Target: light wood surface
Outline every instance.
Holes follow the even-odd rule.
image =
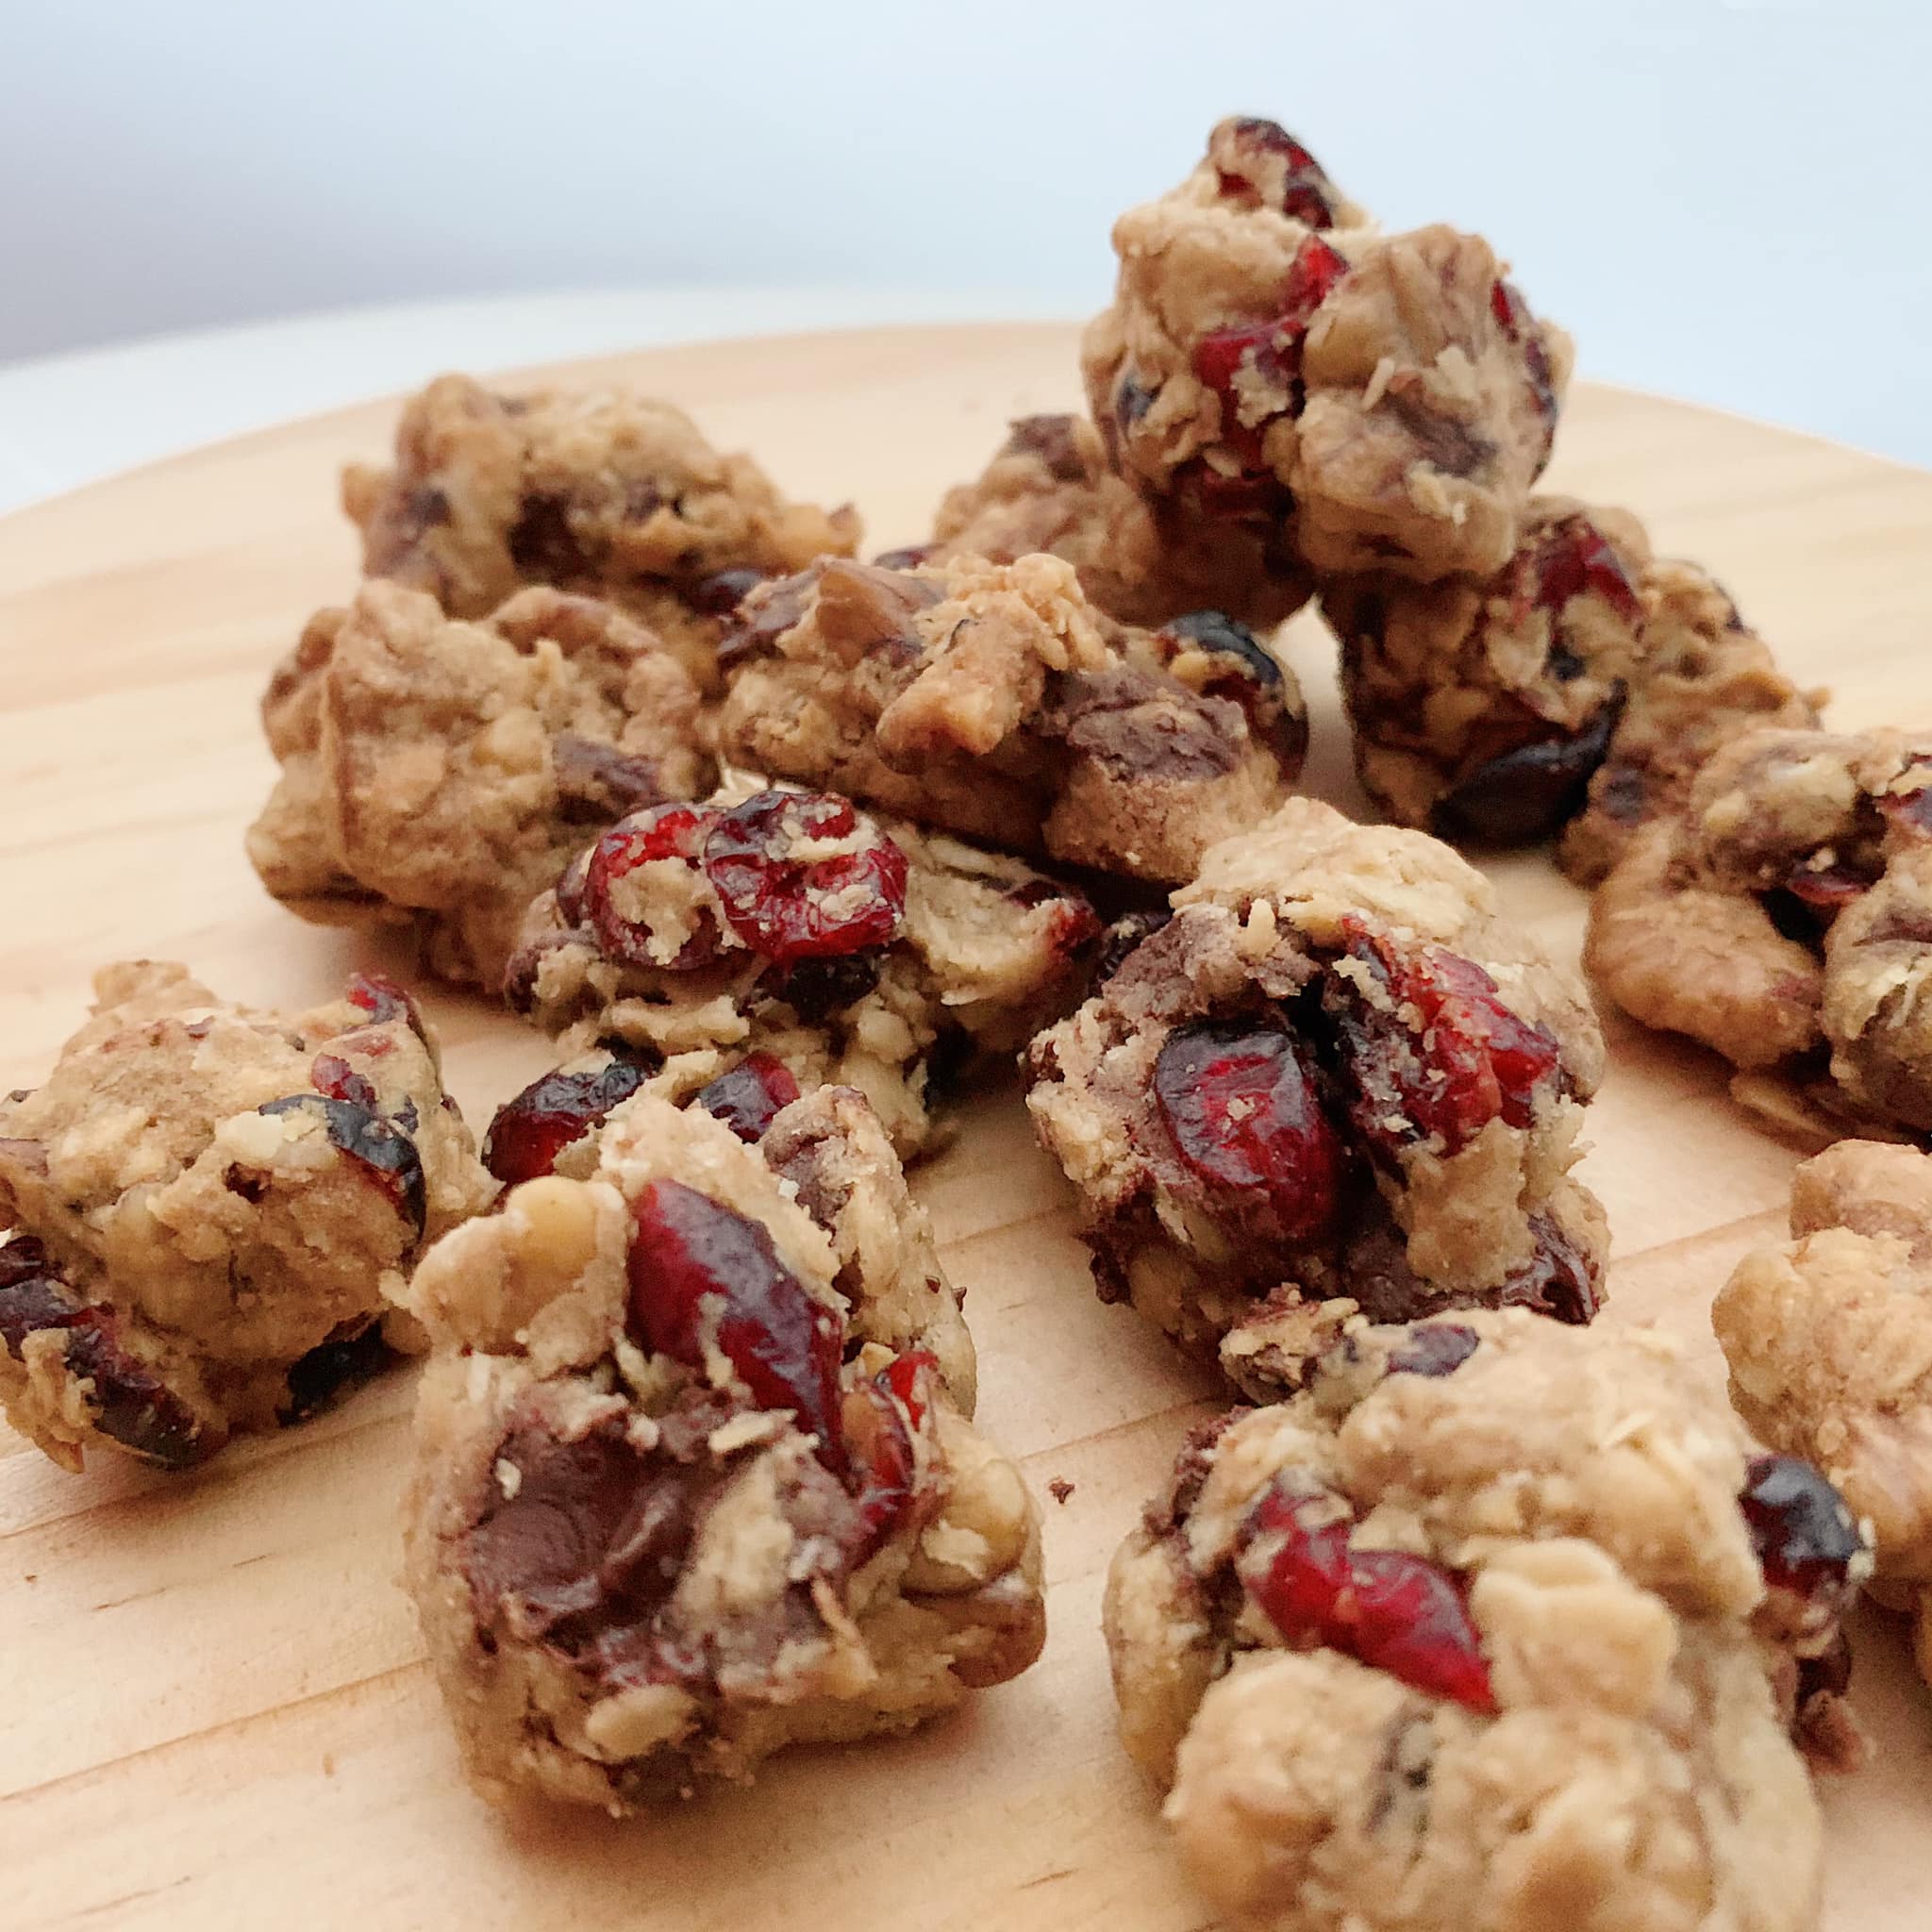
[[[394,1569],[409,1377],[402,1373],[314,1424],[232,1450],[196,1479],[168,1479],[102,1454],[83,1478],[65,1475],[0,1428],[0,1922],[11,1926],[682,1927],[1174,1931],[1206,1923],[1116,1742],[1097,1608],[1105,1564],[1207,1391],[1127,1310],[1102,1308],[1089,1287],[1064,1190],[1008,1091],[975,1103],[957,1144],[920,1174],[982,1352],[982,1420],[1032,1474],[1074,1485],[1065,1505],[1046,1504],[1051,1641],[1037,1669],[913,1740],[777,1760],[756,1785],[655,1819],[491,1814],[466,1791]],[[272,775],[254,710],[268,668],[312,608],[346,593],[355,550],[332,500],[339,464],[384,450],[394,406],[381,403],[253,437],[114,480],[0,522],[0,1089],[34,1082],[82,1013],[92,970],[117,956],[180,957],[226,995],[295,1004],[325,994],[369,946],[296,922],[259,892],[240,841]],[[1932,671],[1921,655],[1932,606],[1932,475],[1665,401],[1586,388],[1573,400],[1552,484],[1641,509],[1660,545],[1710,564],[1802,678],[1833,684],[1846,724],[1932,718]],[[570,369],[567,379],[630,378],[676,398],[723,443],[752,447],[792,492],[859,504],[875,545],[916,539],[942,487],[980,467],[1009,415],[1075,401],[1073,330],[1017,326],[821,336],[664,351]],[[1609,1322],[1650,1318],[1707,1339],[1707,1301],[1744,1246],[1777,1230],[1792,1154],[1730,1108],[1716,1063],[1612,1024],[1613,1074],[1596,1105],[1587,1176],[1607,1201],[1617,1242]],[[1874,1769],[1827,1789],[1830,1932],[1900,1932],[1922,1925],[1932,1838],[1932,1711],[1886,1618],[1862,1615],[1855,1703],[1882,1747]],[[544,1043],[480,1003],[432,997],[459,1100],[474,1122],[548,1061]],[[1353,806],[1324,632],[1299,620],[1286,648],[1314,699],[1316,790]],[[1538,856],[1495,867],[1514,908],[1560,950],[1574,953],[1582,899]]]

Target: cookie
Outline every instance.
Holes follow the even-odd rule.
[[[723,620],[758,577],[793,572],[820,554],[852,554],[861,529],[850,507],[828,511],[784,498],[750,456],[715,451],[686,414],[669,402],[619,388],[499,396],[462,375],[445,375],[405,404],[390,468],[352,465],[341,479],[344,508],[362,532],[364,572],[430,593],[452,617],[483,619],[522,587],[536,584],[608,598],[658,635],[704,690],[716,686],[712,656]]]
[[[832,1082],[862,1090],[907,1157],[928,1144],[932,1106],[974,1061],[1012,1052],[1074,997],[1100,923],[1084,896],[1024,865],[895,820],[875,819],[833,793],[730,789],[707,805],[656,807],[618,822],[533,905],[505,984],[511,1006],[577,1052],[622,1041],[663,1091],[680,1099],[753,1054],[774,1057],[805,1091]]]
[[[1439,225],[1388,238],[1374,231],[1297,142],[1271,121],[1224,121],[1211,132],[1207,158],[1171,193],[1120,217],[1112,235],[1120,267],[1114,304],[1089,326],[1081,354],[1090,406],[1121,470],[1156,502],[1176,504],[1191,521],[1241,523],[1270,533],[1319,573],[1387,570],[1424,579],[1500,570],[1517,545],[1529,491],[1547,460],[1572,358],[1567,336],[1536,319],[1486,241]]]
[[[1932,914],[1932,755],[1897,731],[1838,736],[1816,730],[1761,728],[1724,744],[1699,772],[1681,810],[1641,831],[1593,896],[1584,958],[1606,993],[1644,1024],[1695,1038],[1757,1078],[1740,1084],[1740,1096],[1830,1135],[1864,1125],[1932,1132],[1932,1011],[1920,997]]]
[[[1018,1469],[971,1426],[971,1345],[880,1126],[857,1092],[824,1088],[783,1109],[756,1148],[707,1115],[641,1094],[610,1116],[587,1177],[541,1177],[511,1190],[500,1211],[439,1243],[417,1272],[411,1301],[437,1345],[418,1399],[414,1471],[405,1501],[405,1574],[474,1784],[498,1803],[526,1793],[624,1809],[723,1777],[741,1777],[777,1748],[905,1729],[1030,1665],[1044,1637],[1038,1513]]]
[[[1104,1612],[1125,1748],[1168,1791],[1164,1813],[1191,1875],[1231,1926],[1286,1932],[1584,1925],[1661,1932],[1803,1932],[1816,1924],[1821,1857],[1820,1815],[1790,1724],[1807,1740],[1842,1736],[1849,1720],[1805,1675],[1840,1651],[1838,1620],[1868,1558],[1843,1503],[1810,1465],[1757,1452],[1681,1346],[1645,1330],[1578,1334],[1516,1311],[1482,1312],[1404,1327],[1354,1327],[1291,1402],[1226,1415],[1192,1435],[1169,1483],[1113,1562]]]
[[[1729,1364],[1731,1398],[1748,1427],[1767,1444],[1824,1468],[1874,1539],[1873,1592],[1913,1615],[1920,1668],[1932,1681],[1932,1155],[1901,1145],[1846,1140],[1800,1165],[1794,1174],[1790,1221],[1791,1243],[1757,1250],[1743,1258],[1713,1304],[1713,1324]]]
[[[1653,558],[1643,526],[1626,512],[1548,496],[1532,499],[1517,551],[1494,576],[1417,584],[1385,574],[1327,581],[1322,607],[1342,642],[1342,681],[1363,787],[1396,822],[1488,845],[1524,844],[1561,831],[1561,865],[1580,884],[1600,880],[1641,826],[1677,808],[1701,764],[1727,739],[1768,724],[1816,725],[1818,695],[1799,692],[1722,589],[1696,564]]]
[[[1073,564],[1042,553],[1003,565],[970,557],[900,572],[832,559],[749,594],[722,654],[731,682],[719,728],[726,758],[776,775],[840,791],[933,827],[1062,863],[1171,886],[1191,879],[1207,846],[1264,816],[1291,791],[1306,752],[1307,724],[1298,688],[1248,630],[1217,612],[1193,612],[1156,633],[1119,627],[1086,599]]]
[[[1007,564],[1037,552],[1050,553],[1075,566],[1084,594],[1099,608],[1123,624],[1157,627],[1192,611],[1213,608],[1263,632],[1282,623],[1307,602],[1313,585],[1305,566],[1273,533],[1235,521],[1189,519],[1175,504],[1153,505],[1110,466],[1101,434],[1082,416],[1049,414],[1021,418],[980,476],[949,491],[941,504],[929,542],[877,560],[902,567],[973,556]]]
[[[0,1381],[7,1418],[61,1466],[78,1471],[87,1447],[103,1443],[171,1470],[204,1462],[236,1434],[298,1421],[390,1358],[382,1321],[423,1244],[486,1206],[495,1190],[441,1081],[435,1045],[408,994],[378,974],[355,975],[341,1000],[296,1016],[225,1005],[176,964],[138,960],[103,969],[91,1019],[65,1045],[46,1083],[0,1101]]]
[[[282,774],[246,844],[265,886],[294,911],[328,923],[413,924],[428,966],[445,979],[495,991],[528,903],[610,821],[644,803],[705,792],[716,779],[716,762],[702,742],[701,699],[690,677],[656,637],[608,604],[541,588],[521,591],[483,623],[450,620],[428,594],[377,580],[363,587],[350,609],[322,611],[275,675],[263,703],[264,724]]]
[[[1083,1008],[1032,1042],[1028,1102],[1041,1138],[1076,1188],[1102,1298],[1128,1301],[1257,1400],[1296,1386],[1306,1364],[1357,1310],[1386,1322],[1463,1306],[1521,1305],[1572,1323],[1589,1322],[1599,1305],[1606,1226],[1596,1199],[1572,1175],[1585,1103],[1602,1076],[1603,1042],[1582,988],[1502,915],[1492,886],[1446,846],[1413,831],[1360,826],[1314,800],[1292,799],[1263,825],[1216,846],[1164,924],[1143,920],[1103,958],[1104,979]]]

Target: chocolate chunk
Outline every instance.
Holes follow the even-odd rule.
[[[1457,418],[1440,412],[1414,382],[1398,375],[1391,382],[1383,399],[1386,406],[1418,444],[1422,459],[1441,473],[1457,477],[1471,477],[1494,460],[1497,453],[1494,443]]]
[[[603,824],[664,797],[657,760],[628,756],[610,743],[565,732],[553,741],[552,759],[561,815],[567,823]]]
[[[1443,836],[1505,846],[1533,842],[1556,830],[1582,806],[1591,778],[1604,757],[1622,708],[1621,697],[1600,708],[1576,734],[1521,744],[1488,760],[1464,776],[1435,808],[1438,828]]]
[[[1116,776],[1159,781],[1199,782],[1234,769],[1241,738],[1239,708],[1226,701],[1193,693],[1179,686],[1125,665],[1096,673],[1070,675],[1062,682],[1059,700],[1044,724],[1074,751],[1094,758]]]
[[[1038,414],[1014,420],[1001,455],[1030,455],[1040,458],[1052,479],[1064,482],[1084,481],[1087,472],[1075,437],[1076,419],[1067,414]]]
[[[337,1400],[349,1390],[372,1379],[399,1357],[384,1338],[379,1323],[372,1322],[349,1333],[329,1339],[298,1359],[287,1373],[287,1400],[277,1411],[277,1420],[285,1425],[306,1420]]]

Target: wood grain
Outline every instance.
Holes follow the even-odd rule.
[[[410,1388],[399,1375],[308,1428],[238,1448],[197,1480],[167,1480],[105,1457],[74,1479],[0,1431],[0,1918],[12,1926],[679,1927],[1078,1928],[1173,1932],[1206,1920],[1170,1858],[1148,1798],[1117,1751],[1096,1607],[1106,1561],[1208,1391],[1124,1310],[1101,1308],[1088,1285],[1064,1191],[1007,1091],[975,1103],[957,1144],[920,1175],[981,1346],[984,1422],[1045,1481],[1074,1484],[1065,1506],[1047,1505],[1051,1640],[1041,1665],[946,1724],[902,1742],[777,1761],[755,1788],[630,1824],[548,1813],[500,1821],[467,1793],[400,1593],[393,1521]],[[35,1081],[83,1010],[91,971],[116,956],[182,957],[225,993],[265,1004],[321,997],[368,944],[300,924],[260,894],[240,842],[272,774],[254,714],[267,668],[314,606],[343,595],[356,568],[350,532],[332,508],[337,467],[384,449],[394,405],[374,404],[196,453],[0,521],[0,757],[9,805],[0,823],[0,1087]],[[1586,386],[1574,400],[1553,484],[1641,509],[1660,545],[1708,562],[1801,677],[1836,686],[1843,723],[1899,722],[1932,691],[1923,642],[1932,604],[1932,476],[1708,411]],[[1017,326],[858,333],[670,350],[572,368],[568,379],[631,378],[681,401],[721,442],[752,446],[792,492],[858,502],[877,545],[916,539],[942,487],[980,466],[1009,415],[1075,401],[1073,331]],[[1713,1061],[1619,1025],[1587,1168],[1617,1231],[1611,1320],[1651,1319],[1707,1338],[1707,1299],[1741,1249],[1775,1229],[1793,1155],[1731,1108]],[[1902,1932],[1924,1924],[1923,1874],[1932,1837],[1932,1712],[1888,1620],[1864,1617],[1856,1703],[1883,1747],[1874,1769],[1829,1789],[1831,1932]],[[547,1061],[544,1044],[478,1002],[433,999],[459,1099],[475,1120]],[[1286,647],[1314,698],[1316,790],[1355,807],[1323,631],[1300,620]],[[1541,858],[1495,867],[1513,907],[1558,949],[1574,953],[1582,902]]]

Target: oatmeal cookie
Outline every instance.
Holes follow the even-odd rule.
[[[1190,519],[1176,504],[1152,505],[1109,465],[1103,438],[1085,418],[1061,414],[1020,418],[982,475],[947,492],[938,513],[931,541],[877,560],[905,567],[971,556],[1009,564],[1031,553],[1048,552],[1074,565],[1086,597],[1118,622],[1155,628],[1191,611],[1212,608],[1263,632],[1274,628],[1307,602],[1313,585],[1306,568],[1274,533],[1236,521]]]
[[[1405,1327],[1353,1326],[1290,1403],[1232,1413],[1195,1431],[1169,1484],[1114,1560],[1104,1612],[1125,1748],[1169,1791],[1164,1812],[1192,1875],[1232,1925],[1278,1932],[1638,1929],[1647,1932],[1806,1932],[1816,1924],[1822,1828],[1803,1762],[1787,1737],[1841,1739],[1848,1722],[1833,1695],[1804,1689],[1812,1661],[1839,1654],[1838,1620],[1867,1557],[1847,1510],[1815,1468],[1757,1453],[1679,1345],[1646,1330],[1575,1335],[1518,1311],[1487,1311]]]
[[[275,675],[262,707],[267,734],[283,770],[275,792],[248,835],[249,855],[269,891],[304,916],[334,922],[414,924],[422,933],[426,961],[443,977],[496,990],[525,908],[604,824],[641,804],[704,792],[716,779],[715,760],[700,743],[700,698],[690,678],[654,636],[608,604],[541,588],[521,591],[483,624],[448,620],[431,596],[379,580],[364,585],[351,609],[322,612]]]
[[[11,1424],[64,1467],[79,1470],[86,1446],[103,1442],[170,1469],[203,1462],[234,1434],[300,1420],[388,1358],[381,1319],[424,1243],[485,1207],[495,1190],[441,1079],[436,1047],[408,994],[380,975],[357,974],[340,1002],[289,1017],[225,1005],[176,964],[136,960],[98,974],[92,1019],[66,1043],[46,1083],[0,1101],[0,1396]]]
[[[723,653],[731,681],[719,726],[726,757],[763,772],[835,789],[941,829],[1064,863],[1162,884],[1184,884],[1209,844],[1266,815],[1291,790],[1307,748],[1307,723],[1298,687],[1246,629],[1218,612],[1194,612],[1154,633],[1118,627],[1086,599],[1071,563],[1039,553],[1007,565],[969,557],[901,572],[831,559],[749,595]]]
[[[922,1224],[885,1226],[907,1201],[883,1134],[856,1092],[823,1090],[783,1109],[756,1147],[707,1115],[640,1094],[611,1115],[585,1176],[546,1175],[513,1188],[500,1212],[457,1232],[424,1259],[410,1299],[437,1344],[418,1402],[415,1467],[405,1503],[406,1578],[475,1786],[495,1802],[528,1792],[622,1810],[716,1777],[741,1777],[779,1747],[905,1729],[1030,1665],[1044,1636],[1038,1514],[1018,1469],[969,1425],[971,1351]]]
[[[1177,503],[1191,519],[1242,523],[1272,532],[1319,573],[1387,570],[1424,579],[1500,570],[1516,546],[1529,489],[1546,463],[1572,357],[1567,336],[1535,319],[1486,241],[1439,225],[1388,238],[1372,231],[1292,139],[1272,122],[1239,120],[1215,127],[1205,161],[1174,192],[1120,218],[1112,239],[1121,262],[1114,304],[1089,326],[1082,359],[1091,408],[1123,472],[1158,503]]]
[[[392,467],[350,466],[341,480],[344,508],[362,532],[365,573],[431,593],[452,617],[484,618],[523,586],[538,584],[608,598],[658,633],[706,691],[716,688],[713,654],[723,621],[753,582],[797,570],[821,554],[852,555],[861,528],[849,506],[829,512],[784,498],[749,455],[716,452],[687,415],[669,402],[620,389],[501,396],[460,375],[445,375],[407,403],[399,424]]]
[[[707,805],[656,807],[618,822],[533,905],[505,985],[511,1005],[577,1051],[621,1041],[659,1091],[681,1099],[751,1054],[776,1058],[805,1091],[830,1082],[862,1090],[905,1156],[924,1148],[933,1128],[928,1107],[974,1058],[1010,1053],[1072,997],[1100,924],[1085,897],[1024,865],[894,820],[876,820],[833,793],[730,789]]]
[[[1902,1145],[1846,1141],[1799,1166],[1793,1178],[1790,1245],[1760,1249],[1743,1258],[1713,1305],[1713,1324],[1730,1366],[1732,1398],[1746,1424],[1767,1443],[1822,1466],[1874,1537],[1874,1592],[1914,1615],[1920,1669],[1932,1680],[1932,1156]]]
[[[1588,1322],[1598,1307],[1606,1226],[1596,1199],[1572,1176],[1585,1103],[1602,1076],[1603,1043],[1582,989],[1502,915],[1491,885],[1448,848],[1416,832],[1357,825],[1317,801],[1293,799],[1259,828],[1216,846],[1167,921],[1103,959],[1110,969],[1087,1005],[1032,1042],[1030,1104],[1041,1137],[1079,1191],[1102,1297],[1128,1301],[1258,1400],[1297,1385],[1305,1363],[1357,1311],[1389,1322],[1460,1306],[1522,1305],[1572,1323]]]
[[[1680,811],[1640,833],[1593,897],[1585,959],[1607,993],[1643,1024],[1695,1038],[1746,1071],[1769,1071],[1830,1132],[1857,1123],[1932,1132],[1932,1007],[1922,989],[1932,953],[1932,754],[1899,731],[1838,736],[1816,730],[1761,728],[1724,744],[1700,771]],[[1771,1091],[1747,1082],[1743,1098]]]

